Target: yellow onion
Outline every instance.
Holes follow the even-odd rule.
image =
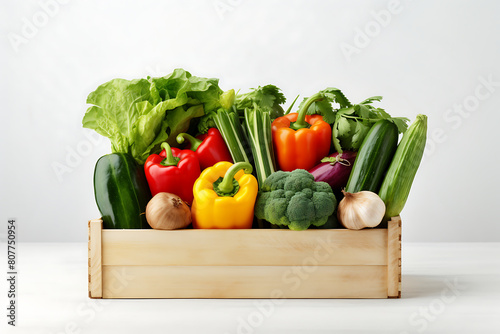
[[[357,230],[369,227],[375,227],[381,223],[385,214],[385,210],[386,208],[384,203],[376,193],[369,191],[362,191],[355,193],[351,193],[343,191],[344,197],[340,202],[338,206],[337,217],[345,228]]]
[[[191,212],[189,207],[179,196],[170,193],[160,192],[151,199],[147,205],[146,210],[146,219],[150,226],[155,229],[170,230],[184,228],[191,223]]]

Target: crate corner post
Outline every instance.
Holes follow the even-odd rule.
[[[387,255],[388,253],[387,278],[388,287],[387,294],[388,298],[401,298],[401,216],[392,217],[388,224],[388,246]]]
[[[95,219],[88,222],[89,237],[88,244],[88,288],[89,298],[95,299],[102,298],[102,223],[102,219]]]

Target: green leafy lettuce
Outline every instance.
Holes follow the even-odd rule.
[[[217,111],[213,110],[206,112],[204,116],[199,119],[197,125],[197,129],[200,134],[206,134],[210,128],[216,127],[215,117],[219,111],[224,110],[229,110],[233,106],[235,99],[235,93],[234,89],[231,89],[223,93],[222,93],[219,99],[221,107]]]
[[[192,119],[201,117],[208,113],[221,107],[221,97],[222,91],[218,85],[218,79],[212,79],[196,77],[182,69],[176,69],[171,74],[164,77],[131,80],[115,79],[101,85],[87,97],[87,103],[91,105],[87,110],[82,122],[83,127],[93,129],[100,134],[110,139],[112,152],[130,153],[141,165],[150,154],[158,152],[162,142],[166,141],[174,145],[177,134],[187,131]]]

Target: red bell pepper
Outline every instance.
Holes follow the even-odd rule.
[[[176,194],[184,201],[191,205],[193,198],[193,187],[194,183],[201,173],[198,159],[193,151],[189,150],[182,150],[175,148],[171,148],[167,143],[163,143],[160,148],[164,149],[159,154],[153,154],[148,157],[144,165],[144,170],[151,192],[153,196],[161,192],[166,192]]]
[[[206,134],[200,135],[195,138],[187,133],[181,133],[175,138],[180,145],[186,140],[190,143],[190,150],[194,151],[199,161],[201,170],[203,170],[214,165],[218,162],[223,161],[233,162],[231,155],[219,130],[215,128],[210,128]]]

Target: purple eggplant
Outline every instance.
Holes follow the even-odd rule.
[[[344,151],[339,158],[338,155],[338,151],[322,159],[322,162],[309,170],[309,171],[314,177],[315,181],[323,181],[328,183],[334,191],[339,190],[346,186],[354,163],[357,152],[348,151]]]

